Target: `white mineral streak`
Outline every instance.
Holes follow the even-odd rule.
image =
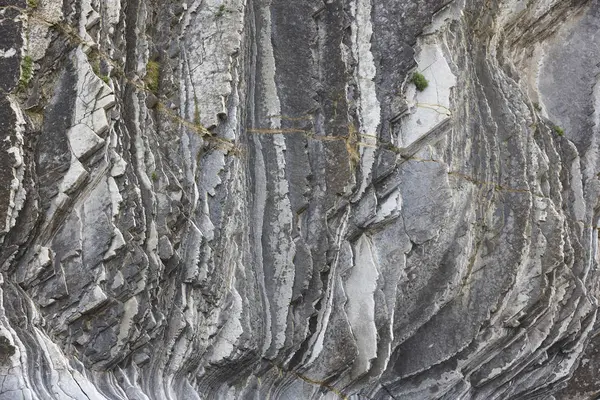
[[[133,297],[123,304],[124,309],[124,313],[119,327],[117,339],[117,346],[110,350],[115,354],[128,344],[128,339],[131,334],[131,330],[134,326],[134,322],[133,319],[137,314],[139,306],[138,300],[134,297]]]
[[[79,187],[87,178],[89,174],[85,169],[82,163],[75,157],[72,161],[68,171],[60,185],[60,190],[66,194],[70,194],[79,188]]]
[[[109,33],[113,34],[110,30],[114,30],[114,25],[116,25],[119,21],[121,13],[121,0],[106,0],[104,1],[106,13],[106,22],[111,26],[109,32]]]
[[[600,86],[600,0],[456,0],[448,2],[398,0],[306,1],[189,0],[181,3],[129,0],[22,0],[17,7],[0,7],[1,61],[7,68],[0,73],[0,123],[4,135],[0,160],[0,237],[0,400],[350,399],[471,400],[539,398],[592,398],[597,390],[597,318],[600,275],[598,245]],[[337,133],[347,130],[358,139],[359,160],[350,159]],[[146,76],[148,60],[159,63],[160,88],[150,90]],[[34,60],[31,82],[19,81],[25,55]],[[419,93],[409,79],[414,71],[423,73],[430,85]]]
[[[58,1],[42,0],[37,2],[37,6],[32,17],[28,18],[27,22],[28,28],[28,37],[36,40],[27,40],[26,54],[30,56],[35,62],[43,58],[48,47],[52,41],[53,36],[50,33],[51,27],[62,22],[63,18],[63,4]]]
[[[11,48],[7,50],[0,50],[0,57],[3,58],[9,58],[14,56],[18,53],[17,52],[15,48]]]
[[[376,73],[376,68],[371,47],[373,29],[371,20],[372,10],[372,0],[356,0],[351,7],[351,13],[353,18],[352,27],[352,52],[357,64],[355,75],[359,89],[358,113],[360,124],[359,129],[360,163],[362,179],[354,197],[356,199],[360,198],[369,183],[373,165],[381,112],[374,81]]]
[[[200,123],[207,128],[217,126],[220,122],[219,117],[227,114],[226,102],[231,92],[232,76],[231,72],[233,56],[241,50],[242,33],[246,0],[229,0],[225,2],[218,0],[194,0],[189,5],[182,22],[182,40],[186,42],[185,55],[181,60],[181,68],[188,75],[191,87],[185,88],[189,91],[182,107],[187,108],[187,117],[189,121],[194,121],[195,113],[199,113]]]
[[[23,151],[23,139],[25,120],[22,112],[15,99],[9,96],[8,102],[16,118],[16,122],[13,140],[8,137],[4,140],[12,144],[7,151],[8,155],[8,159],[12,160],[10,175],[11,179],[9,200],[5,207],[7,207],[6,220],[4,226],[0,225],[0,233],[7,232],[15,226],[18,214],[22,208],[26,197],[26,192],[23,186],[23,181],[25,173],[25,166],[23,163],[24,152]],[[0,244],[2,239],[0,237]]]
[[[378,205],[377,209],[377,213],[373,219],[368,222],[374,224],[398,217],[402,208],[402,198],[401,194],[399,190],[395,190],[394,192],[390,194],[384,202]]]
[[[106,399],[87,378],[79,372],[66,363],[66,358],[58,346],[54,343],[42,332],[38,329],[33,333],[41,347],[40,349],[46,357],[50,364],[47,371],[48,374],[49,388],[52,393],[51,398],[92,399]]]
[[[78,73],[77,78],[77,95],[80,100],[76,102],[74,118],[74,124],[67,133],[71,146],[72,151],[74,156],[73,163],[78,163],[77,159],[81,160],[88,157],[104,145],[105,140],[99,136],[106,132],[109,127],[108,121],[106,116],[105,107],[109,107],[113,102],[107,99],[110,95],[109,89],[99,77],[95,75],[87,59],[80,47],[75,52],[75,67]],[[100,105],[97,104],[97,99],[102,99]]]
[[[32,384],[27,366],[23,361],[27,361],[28,357],[28,350],[10,325],[6,313],[3,296],[4,292],[0,289],[0,334],[9,345],[13,346],[14,352],[0,367],[0,376],[1,386],[0,384],[1,395],[8,400],[12,396],[18,396],[22,394],[24,399],[33,399],[31,388]],[[0,275],[0,284],[4,284],[4,279]]]
[[[271,137],[275,148],[276,162],[274,169],[274,191],[271,195],[278,213],[278,221],[266,221],[262,223],[271,225],[272,233],[267,237],[261,237],[274,248],[273,283],[275,290],[270,301],[271,329],[272,340],[265,341],[263,352],[270,352],[277,351],[284,345],[289,306],[291,300],[294,281],[293,259],[295,252],[295,246],[289,235],[292,223],[292,212],[288,196],[289,190],[286,175],[286,165],[285,158],[286,142],[282,134],[267,135]],[[275,81],[276,71],[272,42],[271,19],[269,8],[264,6],[262,14],[264,25],[260,33],[260,38],[263,50],[261,56],[263,64],[261,80],[265,86],[265,96],[264,103],[259,105],[264,111],[266,116],[275,116],[270,119],[270,128],[276,131],[281,128],[281,109],[280,102]]]
[[[377,357],[377,330],[375,324],[375,306],[374,293],[377,288],[377,281],[379,277],[379,273],[372,249],[372,243],[366,235],[362,235],[354,246],[354,262],[348,278],[345,282],[345,291],[348,295],[346,311],[358,349],[358,357],[354,364],[352,372],[353,377],[358,377],[368,371],[371,366],[371,361]]]
[[[219,338],[217,343],[213,349],[209,359],[210,362],[214,362],[219,361],[233,353],[235,349],[235,345],[240,337],[244,332],[243,327],[240,322],[242,311],[242,299],[239,293],[233,288],[232,290],[233,304],[227,321],[219,334]],[[231,283],[235,286],[235,281]]]
[[[116,183],[113,177],[109,176],[107,180],[109,192],[110,192],[112,221],[113,235],[110,247],[104,256],[104,260],[110,259],[116,255],[116,251],[124,247],[126,243],[122,233],[114,224],[120,213],[120,209],[123,199]]]
[[[334,289],[327,291],[324,303],[324,310],[318,323],[316,338],[312,344],[311,356],[307,362],[307,365],[311,365],[322,353],[324,350],[324,343],[325,335],[329,327],[330,320],[334,301]],[[349,213],[345,213],[335,236],[337,239],[336,246],[340,247],[344,245],[342,241],[342,232],[346,231]],[[334,276],[335,276],[338,269],[339,256],[334,262],[328,283],[329,287],[333,287],[335,280]],[[351,247],[347,246],[350,253],[352,251]]]
[[[257,152],[254,169],[255,185],[254,200],[253,219],[256,225],[252,232],[254,243],[260,244],[262,241],[262,227],[265,222],[264,217],[267,193],[266,174],[265,162],[261,152],[263,148],[260,139],[258,135],[253,135],[252,140]],[[264,309],[264,343],[262,349],[263,354],[267,351],[272,341],[271,305],[265,286],[264,270],[260,267],[257,271],[257,282],[260,288],[260,296]],[[263,264],[264,257],[263,252],[263,246],[257,245],[254,251],[257,262]]]

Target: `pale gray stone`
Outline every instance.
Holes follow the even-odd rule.
[[[131,400],[208,399],[397,399],[592,399],[600,390],[597,374],[599,269],[598,265],[600,85],[600,0],[187,0],[149,1],[133,0],[6,0],[0,10],[0,185],[0,399],[106,399]],[[422,73],[429,85],[420,92],[412,79],[415,72]]]

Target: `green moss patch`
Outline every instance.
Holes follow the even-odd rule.
[[[428,82],[424,75],[418,72],[414,72],[412,76],[411,81],[416,86],[417,90],[422,91],[424,91],[428,86]]]

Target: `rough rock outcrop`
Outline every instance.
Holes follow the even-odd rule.
[[[592,398],[600,389],[593,370],[600,362],[597,354],[599,181],[600,59],[600,0],[0,0],[0,282],[0,399],[509,399]],[[414,72],[421,72],[430,85],[420,92],[411,81]]]

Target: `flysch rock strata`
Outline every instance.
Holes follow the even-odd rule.
[[[600,394],[598,226],[600,222],[600,0],[0,0],[0,309],[0,400],[348,399],[443,400],[474,399],[591,399]],[[429,85],[420,91],[412,78],[421,73]]]

